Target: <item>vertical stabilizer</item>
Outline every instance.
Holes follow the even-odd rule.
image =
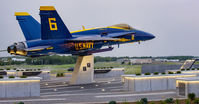
[[[69,31],[62,20],[53,6],[41,6],[40,9],[41,25],[41,34],[42,32],[41,38],[45,40],[46,39],[65,39],[70,38],[72,37]]]

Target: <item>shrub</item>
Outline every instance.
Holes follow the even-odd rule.
[[[168,74],[175,74],[172,72],[168,72]]]
[[[188,99],[186,99],[185,102],[186,104],[190,104],[190,100]]]
[[[25,70],[20,70],[23,71]]]
[[[154,102],[150,102],[149,104],[156,104]]]
[[[16,70],[18,68],[13,68],[13,70]]]
[[[163,75],[167,73],[164,72],[160,74],[162,74]]]
[[[143,104],[147,104],[148,102],[147,98],[141,98],[140,103]]]
[[[57,73],[56,77],[60,77],[60,73]]]
[[[177,98],[175,104],[180,104],[180,103],[178,99]]]
[[[195,70],[195,68],[190,69],[193,70]]]
[[[20,70],[15,70],[18,71]]]
[[[185,70],[191,70],[189,68]]]
[[[181,69],[181,71],[185,71],[185,69]]]
[[[166,104],[166,102],[161,100],[160,103],[161,104]]]
[[[189,93],[188,96],[188,97],[192,102],[195,98],[195,93]]]
[[[151,75],[151,73],[145,73],[145,75]]]
[[[24,102],[18,102],[20,103],[16,103],[19,104],[24,104]]]
[[[176,74],[181,74],[181,71],[177,71]]]
[[[10,68],[6,68],[6,70],[10,70]]]
[[[57,73],[57,75],[55,76],[60,77],[64,77],[64,73]]]
[[[196,69],[199,70],[199,68]]]
[[[23,75],[24,76],[20,76],[20,78],[27,78],[27,76]]]
[[[0,79],[3,79],[3,76],[0,76]]]
[[[194,104],[199,104],[199,98],[198,98],[194,100]]]
[[[173,104],[174,102],[173,98],[168,98],[164,101],[168,104]]]
[[[116,104],[116,101],[111,101],[107,104]]]
[[[60,76],[63,77],[64,75],[64,73],[60,73]]]
[[[136,76],[140,76],[142,74],[138,73],[137,72]]]
[[[156,75],[160,74],[157,72],[152,73],[155,75]]]
[[[4,70],[5,69],[0,69],[0,70]]]
[[[41,69],[38,69],[39,72]]]
[[[9,78],[15,78],[15,76],[9,76]]]
[[[137,101],[136,104],[143,104],[139,101]]]

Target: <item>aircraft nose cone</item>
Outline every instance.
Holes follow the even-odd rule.
[[[149,33],[146,33],[147,38],[150,40],[155,38],[155,36]]]
[[[153,35],[148,36],[152,39],[154,39],[156,37]]]

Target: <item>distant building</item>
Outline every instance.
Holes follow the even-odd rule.
[[[179,62],[179,60],[177,59],[155,59],[155,61],[160,62]]]
[[[9,62],[9,59],[7,58],[0,58],[0,61],[5,62]]]
[[[21,61],[22,62],[26,60],[27,59],[19,58],[13,58],[10,60],[15,61]]]
[[[117,62],[123,64],[127,64],[131,61],[127,58],[123,58],[121,59],[117,59]]]
[[[168,60],[166,59],[156,59],[153,61],[160,62],[166,62]]]
[[[123,64],[148,64],[152,63],[152,59],[118,59],[117,62]]]
[[[130,59],[131,64],[151,64],[152,63],[152,59]]]

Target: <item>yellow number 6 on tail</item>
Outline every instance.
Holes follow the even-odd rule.
[[[53,22],[51,21],[56,22],[56,19],[54,18],[48,18],[49,22],[50,30],[57,30],[57,24],[55,23],[51,23]]]

